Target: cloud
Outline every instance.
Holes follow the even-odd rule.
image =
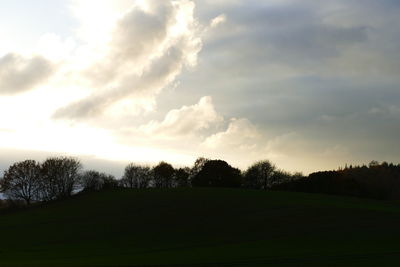
[[[30,127],[30,137],[26,144],[38,144],[37,138],[32,138],[31,129],[39,129],[37,135],[42,137],[41,149],[54,136],[72,136],[65,129],[43,136],[43,122],[70,127],[89,124],[93,130],[83,142],[73,149],[87,149],[108,157],[138,159],[143,158],[142,147],[150,148],[146,158],[170,160],[169,153],[195,158],[200,155],[223,158],[243,167],[256,160],[269,158],[282,167],[293,170],[313,170],[338,167],[350,159],[367,162],[374,158],[390,161],[399,160],[398,146],[400,133],[399,112],[400,29],[392,25],[399,25],[399,1],[391,0],[341,0],[325,1],[303,0],[179,0],[175,1],[91,0],[68,0],[74,2],[73,9],[81,24],[74,32],[79,35],[67,37],[60,33],[43,35],[38,50],[8,55],[0,59],[0,94],[27,93],[0,99],[3,113],[13,113],[2,118],[3,128],[23,132]],[[84,145],[95,136],[99,137],[102,129],[110,133],[107,147],[99,152],[96,143],[91,148]],[[50,82],[46,83],[46,60],[57,62],[57,66],[62,65]],[[16,146],[28,138],[14,138]],[[40,54],[26,58],[21,54]],[[4,135],[12,133],[0,129],[0,133]],[[166,153],[153,152],[154,147]],[[51,146],[56,146],[60,143],[56,139]],[[49,113],[59,121],[50,120]],[[50,63],[50,71],[56,68]],[[103,137],[98,141],[104,145]],[[11,143],[7,136],[5,143]]]
[[[400,106],[398,105],[385,105],[387,106],[379,107],[372,107],[369,111],[368,109],[368,114],[375,115],[373,116],[381,117],[381,119],[389,119],[387,118],[399,119],[400,113]]]
[[[203,143],[204,146],[211,149],[231,148],[240,149],[252,149],[256,145],[259,138],[260,134],[256,127],[247,119],[231,119],[231,120],[226,130],[221,132],[216,133],[208,137]]]
[[[318,71],[323,63],[332,58],[340,57],[346,48],[365,42],[368,38],[367,26],[342,25],[325,22],[325,18],[319,14],[318,5],[314,4],[294,3],[269,6],[261,4],[243,5],[228,9],[227,15],[229,18],[219,32],[214,35],[217,40],[214,45],[222,47],[229,43],[231,53],[241,51],[242,57],[233,57],[247,64],[257,64],[256,60],[264,65],[282,65],[298,72]]]
[[[192,160],[190,164],[200,155],[212,158],[221,158],[226,159],[241,167],[245,167],[253,161],[264,158],[266,150],[266,142],[265,137],[261,131],[251,122],[247,119],[243,118],[225,120],[216,110],[212,102],[212,98],[208,96],[204,96],[196,104],[179,108],[168,111],[162,120],[154,120],[137,127],[133,127],[116,131],[120,142],[131,145],[154,145],[172,153],[185,155]]]
[[[164,1],[160,3],[156,1],[147,1],[145,6],[133,5],[116,23],[111,33],[110,41],[103,50],[104,54],[83,73],[83,78],[89,82],[90,86],[96,88],[88,97],[59,109],[54,115],[55,118],[82,119],[101,115],[118,102],[127,98],[154,98],[164,88],[173,82],[185,66],[194,66],[197,62],[197,57],[202,45],[199,35],[199,27],[194,15],[194,4],[190,1]]]
[[[176,140],[179,142],[186,140],[191,140],[193,146],[199,146],[206,150],[238,149],[251,150],[258,142],[262,141],[262,135],[257,127],[247,119],[243,118],[238,119],[234,118],[227,121],[217,112],[213,104],[211,96],[204,96],[196,104],[189,106],[183,106],[178,109],[173,109],[168,112],[162,121],[154,120],[140,126],[135,129],[136,134],[140,133],[151,139],[163,139]]]
[[[213,28],[214,28],[221,24],[226,22],[227,18],[225,14],[222,14],[217,17],[211,20],[210,27]]]
[[[267,154],[265,149],[267,138],[265,134],[255,125],[252,122],[245,118],[238,119],[234,118],[230,119],[226,129],[213,134],[204,139],[199,145],[202,155],[212,158],[222,158],[241,168],[245,168],[255,161],[266,159]]]
[[[139,97],[137,98],[151,97],[158,93],[164,86],[166,86],[172,82],[180,72],[182,67],[182,51],[172,48],[172,49],[158,59],[147,72],[140,76],[135,75],[129,76],[125,76],[120,82],[119,87],[108,88],[95,92],[86,98],[70,104],[65,107],[59,109],[55,112],[54,117],[57,118],[80,119],[96,117],[100,115],[113,105],[127,97]]]
[[[196,134],[213,126],[222,122],[223,118],[217,113],[213,105],[211,96],[206,96],[201,98],[197,104],[190,106],[183,106],[182,108],[169,111],[162,122],[152,121],[145,125],[139,126],[139,130],[149,134],[158,135],[175,138],[178,138],[189,135]]]
[[[300,147],[283,153],[277,146],[270,155],[287,154],[289,158],[297,158],[301,154],[308,159],[304,166],[313,166],[312,160],[325,150],[340,145],[347,148],[353,158],[370,160],[374,158],[392,156],[394,161],[400,159],[393,145],[398,139],[399,132],[397,109],[400,98],[399,83],[400,60],[398,52],[400,48],[399,28],[392,27],[400,22],[398,1],[379,1],[369,0],[365,2],[342,0],[322,2],[303,0],[277,1],[260,1],[244,0],[233,3],[229,1],[208,2],[208,6],[198,4],[201,11],[200,21],[220,12],[226,14],[227,20],[205,36],[201,61],[194,74],[185,74],[175,96],[194,94],[212,95],[216,106],[229,117],[246,118],[260,127],[260,133],[272,138],[296,131],[298,137],[286,138],[286,147]],[[330,158],[333,167],[345,160],[338,155]],[[307,168],[297,164],[302,169]],[[385,148],[387,155],[382,152]]]
[[[47,80],[53,73],[56,67],[49,61],[42,56],[24,57],[20,55],[10,53],[0,58],[0,94],[10,95],[19,93],[30,90]]]

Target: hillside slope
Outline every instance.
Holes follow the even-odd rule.
[[[173,189],[169,190],[118,190],[77,196],[69,200],[48,204],[9,214],[0,215],[0,266],[140,266],[144,265],[157,266],[302,266],[392,266],[400,263],[400,203],[310,194],[226,189]]]

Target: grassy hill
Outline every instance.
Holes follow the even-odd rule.
[[[301,193],[273,192],[227,189],[173,189],[169,190],[119,190],[81,195],[65,201],[52,203],[0,216],[0,266],[152,266],[347,266],[394,266],[400,264],[400,203]]]

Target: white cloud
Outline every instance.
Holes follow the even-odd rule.
[[[400,112],[400,106],[396,105],[386,105],[388,106],[378,107],[374,107],[369,110],[368,109],[368,114],[377,116],[383,118],[388,117],[399,118]]]
[[[99,116],[126,98],[145,98],[151,101],[161,90],[173,82],[182,71],[185,66],[194,66],[197,62],[197,56],[201,48],[200,29],[198,23],[194,17],[194,2],[183,0],[179,1],[164,1],[160,3],[156,1],[146,1],[147,5],[132,5],[130,9],[117,18],[112,28],[109,32],[109,37],[106,45],[97,51],[101,55],[80,74],[88,83],[90,87],[95,88],[90,96],[60,109],[55,113],[55,117],[75,119]]]
[[[259,132],[255,126],[247,119],[241,118],[243,119],[231,119],[227,129],[225,131],[219,132],[210,136],[203,142],[203,146],[208,148],[217,150],[220,149],[227,148],[231,149],[248,150],[254,149],[261,136]]]
[[[52,63],[41,56],[26,57],[16,54],[8,54],[0,58],[0,94],[14,94],[26,91],[32,89],[49,78],[56,68]]]
[[[45,29],[57,32],[44,34],[36,45],[30,41],[2,40],[0,54],[8,53],[11,47],[15,53],[0,55],[0,113],[8,115],[0,118],[2,141],[0,145],[31,149],[41,149],[83,154],[87,151],[105,158],[138,160],[145,154],[147,159],[162,160],[178,159],[180,154],[194,158],[201,155],[229,160],[233,164],[243,166],[256,160],[269,158],[282,167],[292,170],[312,170],[335,167],[347,160],[344,148],[356,159],[381,156],[398,160],[399,108],[398,104],[399,36],[397,27],[399,4],[391,0],[377,1],[367,0],[361,4],[356,1],[335,0],[323,4],[307,0],[174,0],[69,0],[81,26],[73,31],[57,31],[57,27]],[[204,97],[196,104],[186,104],[205,95],[211,95],[216,103],[215,107],[210,97]],[[179,80],[181,85],[174,90],[165,90]],[[8,35],[25,36],[27,32],[9,32]],[[68,119],[55,121],[50,118],[54,111],[57,118]],[[194,66],[198,67],[195,72],[184,71]],[[45,32],[35,33],[35,39]],[[225,119],[215,111],[220,109]],[[70,137],[77,139],[62,143]],[[199,52],[202,48],[202,53],[198,64]],[[107,143],[102,148],[97,143]],[[213,16],[224,13],[210,21]],[[32,40],[32,37],[17,40]]]
[[[135,1],[129,0],[116,0],[112,1],[108,0],[70,0],[70,7],[73,13],[80,23],[80,27],[77,31],[78,37],[86,43],[90,44],[92,48],[97,47],[100,45],[104,45],[109,39],[109,35],[115,22],[120,16],[134,5]]]
[[[225,14],[222,14],[213,19],[212,20],[210,24],[211,28],[217,27],[219,25],[226,22],[227,18]]]
[[[201,131],[208,129],[214,125],[222,122],[223,118],[217,114],[212,102],[212,98],[208,96],[201,98],[197,104],[190,106],[183,106],[182,108],[169,111],[162,122],[152,121],[145,125],[143,125],[138,129],[149,134],[152,134],[169,138],[179,138],[182,136],[197,134]]]

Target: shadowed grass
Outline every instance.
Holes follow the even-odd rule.
[[[124,189],[77,196],[65,201],[52,203],[9,214],[0,215],[0,266],[193,266],[335,266],[392,266],[400,263],[400,206],[398,202],[387,202],[353,198],[288,192],[270,192],[228,189],[125,190]]]

